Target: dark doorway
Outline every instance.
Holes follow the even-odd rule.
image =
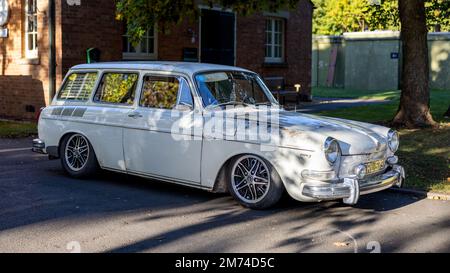
[[[201,28],[201,62],[206,63],[229,65],[234,66],[235,50],[235,17],[234,13],[202,9]]]

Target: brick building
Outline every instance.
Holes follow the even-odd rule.
[[[197,22],[187,22],[179,25],[165,33],[150,29],[139,46],[134,46],[127,42],[123,23],[115,20],[115,1],[104,0],[0,0],[0,117],[30,119],[34,117],[37,109],[49,103],[49,99],[59,86],[69,68],[74,65],[86,62],[86,49],[91,48],[99,48],[101,61],[138,60],[196,61],[241,66],[257,72],[267,79],[284,79],[285,89],[293,89],[295,84],[302,84],[302,92],[310,94],[311,72],[311,49],[313,4],[307,0],[300,0],[297,10],[274,13],[260,13],[245,18],[220,9],[202,9],[202,15]]]

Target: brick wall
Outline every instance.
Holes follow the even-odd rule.
[[[115,1],[107,0],[98,0],[94,1],[82,1],[80,6],[69,6],[66,1],[62,1],[62,71],[64,75],[72,66],[86,62],[86,49],[93,47],[100,48],[102,61],[118,61],[122,59],[122,23],[115,20]]]
[[[25,58],[25,44],[23,34],[24,23],[23,12],[23,1],[19,0],[10,0],[10,17],[7,26],[9,33],[8,38],[0,38],[0,117],[9,117],[27,119],[31,119],[35,117],[35,112],[27,112],[26,109],[31,110],[30,108],[38,109],[48,103],[48,63],[49,57],[48,52],[47,1],[38,1],[38,31],[40,34],[38,38],[39,50],[39,54],[38,59],[32,61]]]
[[[44,88],[43,81],[37,79],[32,76],[18,75],[0,76],[0,97],[1,95],[0,109],[1,117],[9,118],[32,119],[36,116],[32,109],[36,110],[45,105],[45,103],[43,95],[45,91]],[[27,111],[27,106],[32,108]]]
[[[93,47],[100,49],[101,53],[101,61],[118,61],[122,60],[122,35],[124,32],[123,23],[115,20],[115,8],[114,1],[108,0],[99,0],[95,1],[83,1],[81,6],[69,6],[64,0],[62,6],[62,68],[63,74],[67,72],[69,68],[75,65],[86,62],[86,49]],[[182,52],[185,47],[198,48],[198,23],[184,22],[165,32],[158,31],[157,48],[158,56],[158,60],[179,61],[182,59]],[[189,34],[188,29],[192,29],[196,36],[195,43],[192,43],[192,35]]]
[[[296,11],[290,11],[288,19],[285,20],[286,33],[285,38],[285,64],[273,65],[264,63],[265,59],[265,21],[266,17],[261,14],[248,17],[238,17],[237,22],[237,66],[244,67],[259,73],[264,77],[284,77],[288,89],[294,90],[294,84],[301,84],[304,94],[311,94],[311,55],[312,47],[311,43],[312,37],[312,6],[311,1],[300,1]]]
[[[0,38],[0,117],[9,117],[31,119],[36,113],[24,111],[30,105],[37,109],[49,103],[48,92],[48,70],[49,66],[47,1],[38,1],[39,9],[38,17],[39,35],[39,59],[31,61],[24,57],[24,44],[23,30],[24,26],[23,9],[23,0],[10,0],[11,14],[8,26],[10,34],[8,38]],[[56,30],[55,34],[56,44],[56,84],[58,89],[65,74],[71,66],[86,62],[86,48],[95,47],[101,49],[101,61],[113,61],[122,60],[122,40],[123,24],[115,20],[115,6],[112,0],[98,0],[96,1],[82,1],[80,6],[69,6],[66,1],[56,1]],[[312,3],[307,0],[301,0],[296,11],[290,12],[286,24],[286,63],[282,65],[264,65],[265,39],[265,17],[261,14],[237,18],[237,46],[236,51],[237,65],[257,72],[266,77],[280,76],[285,78],[288,88],[292,89],[294,84],[301,83],[305,92],[310,94],[311,76],[311,55]],[[158,32],[158,60],[182,61],[183,48],[199,48],[199,23],[186,21],[164,33]],[[192,33],[189,29],[194,32],[195,41],[192,43]]]
[[[199,48],[199,26],[198,22],[184,22],[167,31],[158,33],[158,59],[161,60],[174,61],[178,61],[182,60],[183,54],[183,48]],[[193,44],[192,38],[193,34],[195,40]],[[194,31],[189,33],[189,30]]]

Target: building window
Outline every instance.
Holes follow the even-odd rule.
[[[146,32],[142,38],[139,44],[135,46],[130,42],[129,36],[125,34],[123,36],[123,59],[139,59],[143,60],[150,59],[157,59],[156,49],[157,45],[156,44],[156,35],[155,28],[152,28]]]
[[[284,20],[282,19],[268,18],[270,19],[266,19],[266,43],[265,62],[270,63],[279,63],[284,62],[284,40],[285,34]]]
[[[26,58],[33,59],[38,58],[38,33],[37,10],[37,0],[26,0],[25,3],[25,54]]]

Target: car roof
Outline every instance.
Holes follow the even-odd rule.
[[[72,70],[93,69],[127,69],[131,70],[136,69],[141,70],[168,71],[187,74],[192,75],[196,73],[208,71],[235,71],[252,72],[242,68],[237,67],[213,64],[202,63],[180,62],[175,62],[147,61],[143,62],[135,61],[124,61],[122,62],[102,62],[89,64],[85,64],[77,65],[71,68]]]

